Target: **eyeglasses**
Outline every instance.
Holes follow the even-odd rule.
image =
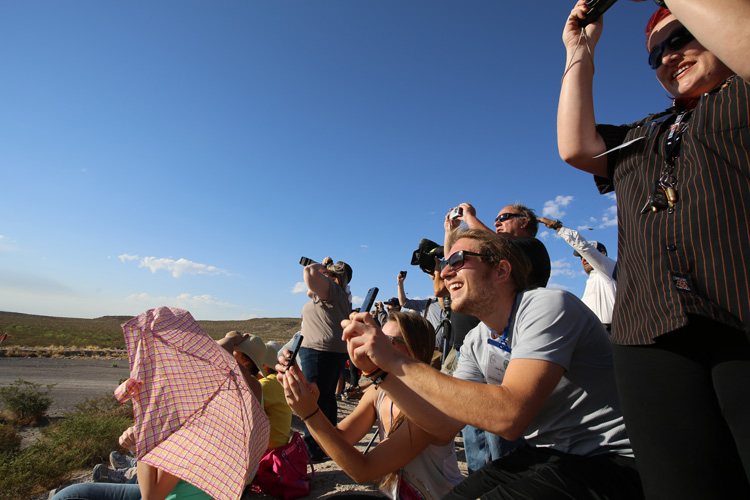
[[[391,336],[385,336],[389,339],[390,339],[392,344],[395,345],[393,341],[398,342],[404,344],[406,344],[406,342],[404,338]]]
[[[451,255],[446,259],[440,262],[440,271],[442,272],[445,267],[447,266],[451,268],[451,270],[456,271],[460,269],[464,266],[465,262],[465,257],[467,256],[490,257],[486,254],[481,254],[473,252],[460,250],[456,252]]]
[[[648,61],[651,68],[655,70],[662,64],[662,60],[665,49],[678,50],[696,38],[684,27],[676,29],[661,43],[652,49],[649,55]]]
[[[506,221],[514,217],[523,217],[523,215],[522,214],[512,213],[501,213],[503,214],[499,214],[496,218],[495,221],[501,223]]]

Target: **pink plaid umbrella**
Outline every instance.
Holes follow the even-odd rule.
[[[261,405],[247,385],[234,358],[205,333],[188,311],[163,307],[146,312],[123,325],[130,366],[130,377],[114,393],[121,403],[133,397],[137,443],[136,457],[145,463],[166,471],[196,486],[217,500],[235,500],[241,497],[246,481],[250,480],[268,444],[270,425]]]

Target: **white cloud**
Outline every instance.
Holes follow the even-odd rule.
[[[551,262],[551,277],[560,276],[564,276],[572,278],[576,278],[581,275],[582,271],[575,272],[572,267],[570,261],[564,259],[560,259]]]
[[[297,294],[302,293],[307,291],[307,287],[305,283],[303,282],[297,282],[294,286],[291,291],[292,294]]]
[[[566,196],[558,195],[555,199],[545,202],[542,214],[545,217],[556,219],[562,218],[566,213],[563,209],[575,198],[572,196]]]
[[[549,238],[550,232],[546,231],[544,232],[542,232],[538,233],[536,237],[540,239],[546,240]]]
[[[149,268],[153,274],[160,270],[165,270],[171,272],[174,278],[178,278],[184,274],[194,274],[217,275],[221,274],[230,275],[227,271],[213,266],[194,262],[181,258],[177,260],[166,258],[147,257],[141,258],[136,255],[123,254],[117,257],[124,263],[128,261],[140,260],[138,268]]]
[[[616,194],[614,191],[606,194],[604,195],[611,200],[616,202]]]
[[[617,224],[617,209],[616,205],[614,205],[605,210],[600,223],[599,228],[604,228],[618,225]]]
[[[368,248],[368,245],[365,244],[361,244],[361,248]]]

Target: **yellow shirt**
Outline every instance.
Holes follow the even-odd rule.
[[[280,383],[276,380],[277,374],[274,373],[264,378],[260,379],[263,395],[263,402],[264,410],[269,419],[271,425],[270,438],[268,449],[273,449],[288,443],[291,428],[292,412],[286,401],[283,389]]]

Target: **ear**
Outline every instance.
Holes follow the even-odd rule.
[[[495,269],[496,278],[498,282],[505,282],[511,279],[511,274],[512,268],[510,263],[506,260],[501,260],[497,265]]]
[[[524,216],[523,221],[521,227],[525,229],[529,224],[529,219],[525,217]]]

